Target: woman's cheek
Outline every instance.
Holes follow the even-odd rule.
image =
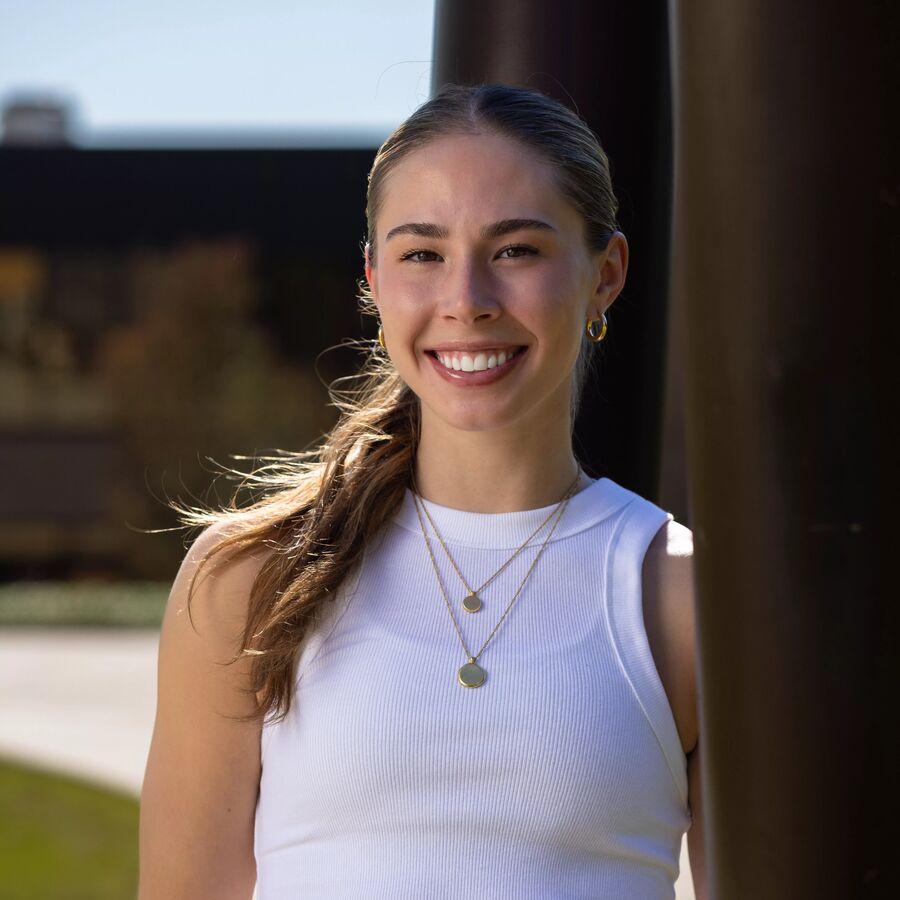
[[[389,279],[382,287],[388,292],[384,295],[390,298],[391,304],[406,308],[420,306],[423,300],[434,294],[429,287],[429,283],[421,277],[408,276]]]

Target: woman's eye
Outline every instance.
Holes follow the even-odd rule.
[[[532,247],[524,245],[511,245],[502,249],[498,254],[498,258],[514,259],[529,255],[534,255],[537,251]],[[420,263],[432,261],[431,258],[439,258],[435,252],[430,250],[410,250],[400,257],[400,261],[409,261]]]
[[[512,253],[512,255],[504,258],[518,258],[522,256],[534,254],[536,252],[534,248],[523,245],[511,245],[500,250],[500,255],[508,253]]]
[[[423,259],[415,259],[415,257],[426,255],[436,256],[435,252],[428,250],[411,250],[401,256],[401,261],[411,260],[414,262],[423,262],[428,261]]]

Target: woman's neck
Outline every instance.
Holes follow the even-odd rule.
[[[560,502],[578,475],[573,494],[581,490],[593,480],[582,472],[573,454],[569,436],[554,442],[549,434],[539,441],[510,441],[483,432],[452,436],[444,435],[431,441],[424,430],[414,466],[415,488],[426,500],[439,505],[472,512],[499,513],[541,508]]]

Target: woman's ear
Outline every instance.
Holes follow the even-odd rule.
[[[371,246],[368,242],[365,245],[365,256],[364,269],[366,280],[373,298],[377,304],[375,281],[375,270],[372,257],[370,256]]]
[[[607,246],[600,257],[600,264],[596,286],[592,301],[596,304],[597,318],[610,307],[624,287],[627,272],[629,256],[629,249],[626,237],[619,231],[615,231]]]

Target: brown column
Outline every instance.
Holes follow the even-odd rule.
[[[707,829],[714,897],[726,900],[852,900],[900,897],[898,691],[900,684],[897,578],[887,579],[892,553],[879,526],[879,501],[896,479],[896,456],[887,467],[887,427],[895,412],[876,367],[897,337],[885,318],[900,298],[898,267],[900,192],[898,3],[825,0],[672,0],[676,130],[675,296],[684,311],[686,434],[698,584]]]

